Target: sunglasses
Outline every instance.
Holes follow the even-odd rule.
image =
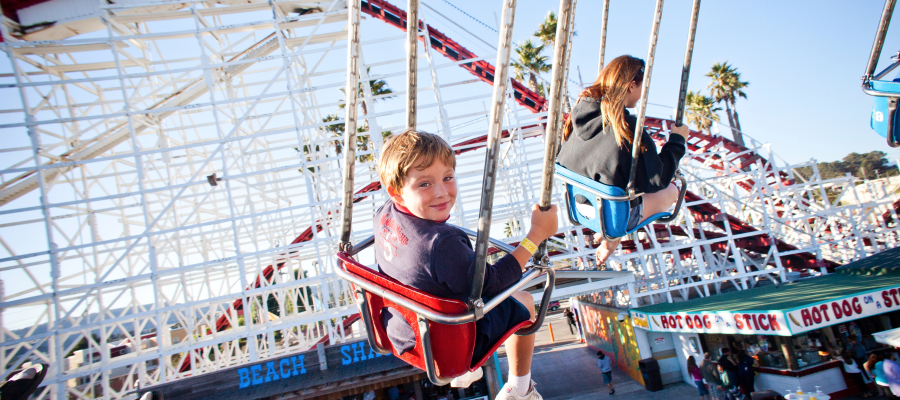
[[[633,79],[633,81],[636,81],[643,78],[644,72],[644,67],[645,63],[642,59],[638,59],[641,63],[642,65],[640,69],[638,70]]]

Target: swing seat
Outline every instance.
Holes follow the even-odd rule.
[[[868,89],[879,94],[875,98],[870,123],[871,128],[878,134],[883,137],[887,138],[888,142],[891,147],[897,147],[900,142],[900,121],[895,118],[898,98],[900,98],[900,78],[895,78],[893,81],[873,80],[867,82]]]
[[[569,220],[574,224],[584,226],[598,233],[602,233],[607,240],[611,240],[625,236],[634,232],[655,221],[666,223],[673,221],[677,215],[682,205],[686,189],[685,179],[678,174],[681,184],[678,202],[673,213],[665,212],[651,215],[630,229],[627,227],[631,211],[630,203],[626,192],[622,188],[601,183],[576,173],[556,163],[555,168],[555,177],[565,185],[566,192],[565,196]],[[582,214],[576,205],[576,199],[579,195],[588,201],[588,206],[592,211],[591,215]]]
[[[356,261],[352,256],[372,244],[373,236],[359,243],[359,248],[354,247],[353,254],[345,252],[337,253],[338,262],[337,275],[351,283],[362,318],[365,322],[370,348],[381,354],[393,354],[405,362],[426,372],[432,383],[440,386],[448,384],[452,379],[482,366],[511,334],[529,335],[535,332],[541,325],[546,314],[555,280],[554,272],[551,267],[539,272],[535,267],[526,272],[520,282],[494,297],[484,307],[484,314],[545,272],[547,279],[540,310],[535,321],[523,321],[504,334],[481,359],[473,359],[476,335],[476,316],[462,301],[434,296],[403,284]],[[412,328],[416,338],[416,347],[400,355],[393,347],[382,322],[382,315],[390,308],[398,311]],[[513,251],[507,244],[503,251]]]

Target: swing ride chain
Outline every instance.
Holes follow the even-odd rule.
[[[692,55],[700,5],[700,0],[694,0],[693,5],[685,56],[683,64],[683,69],[681,79],[681,83],[676,111],[675,126],[678,127],[683,126],[683,119],[685,111],[685,105],[687,89],[692,59]]]
[[[475,248],[475,268],[472,287],[467,302],[469,309],[474,312],[475,320],[483,318],[484,303],[482,296],[490,236],[490,224],[492,212],[494,190],[499,156],[503,114],[507,91],[509,72],[509,62],[512,45],[512,40],[515,11],[517,0],[504,0],[497,54],[497,66],[494,78],[487,143],[485,157],[485,164]]]
[[[635,191],[634,187],[640,150],[646,111],[650,82],[654,60],[664,0],[657,0],[653,23],[651,32],[649,49],[644,74],[642,85],[640,102],[638,106],[638,112],[633,141],[632,160],[628,183],[625,188],[630,201],[642,195]]]
[[[345,111],[345,124],[343,148],[344,156],[344,165],[342,187],[343,192],[341,217],[341,233],[339,245],[340,250],[349,253],[353,249],[350,241],[352,220],[352,209],[354,197],[354,184],[356,144],[358,92],[359,84],[359,53],[360,31],[360,0],[348,1],[349,10],[348,15],[348,64],[345,87],[346,104]]]
[[[569,45],[567,40],[556,40],[554,47],[549,105],[546,128],[539,210],[544,211],[550,210],[555,162],[558,146],[559,131],[562,127],[562,113],[565,91],[565,72],[567,68]],[[575,4],[574,0],[561,0],[559,9],[556,38],[569,38],[573,20]],[[547,254],[547,241],[543,240],[538,246],[532,260],[533,265],[543,269],[550,268],[550,263]]]
[[[884,41],[890,23],[891,17],[897,0],[886,0],[882,15],[873,45],[867,65],[866,72],[862,78],[864,88],[872,78],[879,60],[884,43]]]

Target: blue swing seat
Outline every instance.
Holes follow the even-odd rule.
[[[631,229],[627,229],[631,209],[630,202],[626,200],[627,193],[623,189],[598,182],[576,173],[556,163],[555,168],[555,177],[565,184],[566,192],[566,202],[568,210],[568,217],[573,224],[584,226],[598,233],[602,233],[607,239],[616,239],[632,233],[655,221],[671,222],[678,213],[683,200],[686,188],[682,177],[682,186],[680,196],[673,214],[668,212],[659,213],[649,216]],[[594,211],[592,216],[583,215],[575,208],[577,195],[583,196],[590,204]]]
[[[900,118],[895,118],[896,111],[892,112],[888,109],[891,98],[900,98],[900,76],[892,81],[880,80],[871,80],[866,83],[868,89],[887,94],[893,94],[896,96],[875,96],[874,104],[870,121],[870,125],[873,130],[881,136],[887,138],[888,132],[891,132],[893,137],[888,139],[889,143],[900,143]],[[889,124],[893,124],[892,128]]]

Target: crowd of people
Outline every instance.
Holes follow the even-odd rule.
[[[757,364],[755,359],[745,351],[740,349],[733,351],[728,348],[722,348],[720,358],[714,362],[710,353],[704,353],[704,357],[699,364],[692,355],[687,359],[687,369],[697,388],[701,400],[749,400],[754,389]],[[841,352],[839,356],[843,370],[850,378],[847,384],[848,388],[856,387],[864,398],[872,395],[867,382],[874,380],[878,396],[893,399],[900,395],[900,356],[893,351],[868,354],[864,346],[854,338],[849,338],[850,346]]]
[[[724,348],[718,361],[714,363],[709,352],[705,353],[702,361],[699,365],[692,355],[687,359],[687,369],[697,387],[701,399],[708,400],[725,400],[750,399],[750,394],[754,391],[755,371],[755,360],[744,351],[731,352],[728,348]]]

